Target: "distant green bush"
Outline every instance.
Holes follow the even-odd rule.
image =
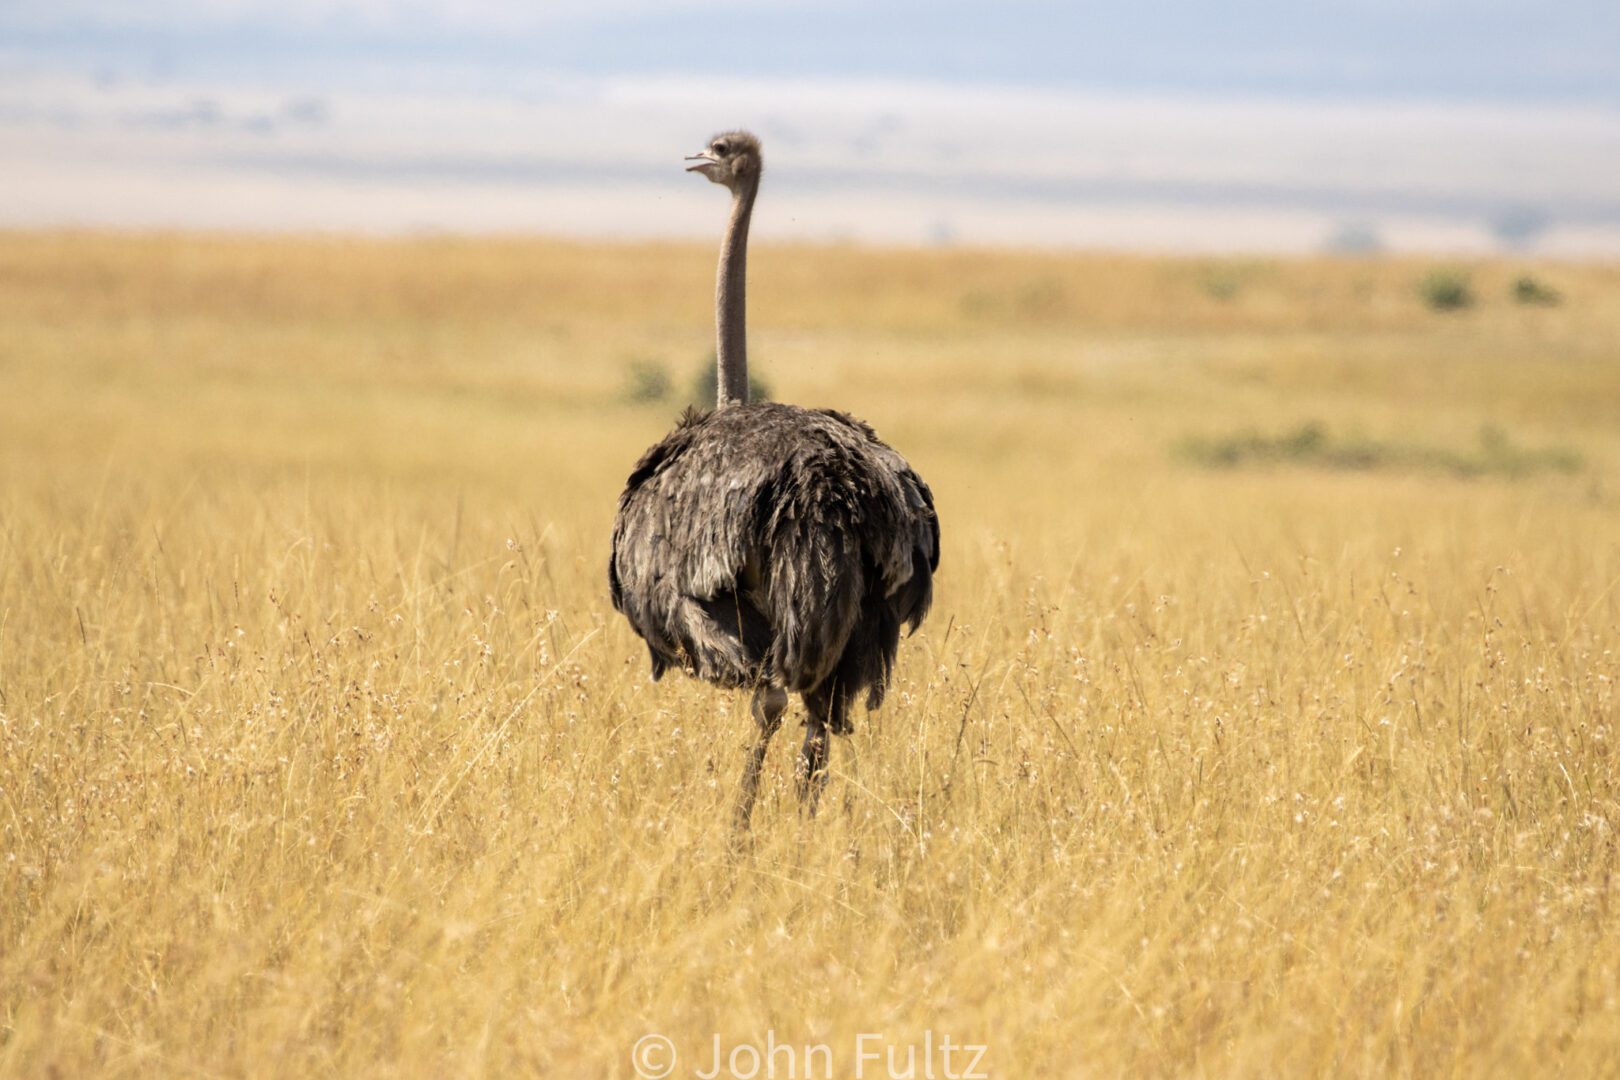
[[[1406,440],[1378,440],[1356,435],[1334,436],[1323,422],[1311,421],[1274,436],[1246,430],[1224,436],[1187,438],[1177,445],[1178,455],[1193,463],[1212,468],[1277,465],[1288,465],[1361,472],[1378,469],[1438,471],[1461,477],[1496,475],[1515,478],[1546,471],[1569,473],[1579,470],[1583,463],[1580,453],[1565,447],[1526,447],[1513,442],[1503,430],[1491,424],[1481,429],[1476,446],[1462,449],[1436,447]]]
[[[1438,311],[1454,311],[1471,307],[1475,299],[1468,274],[1460,270],[1434,270],[1421,283],[1420,290],[1429,308]]]
[[[636,361],[630,366],[628,384],[624,394],[625,399],[635,404],[649,404],[665,401],[671,393],[672,383],[667,371],[660,365],[650,361]]]
[[[718,394],[718,380],[717,359],[712,352],[691,382],[691,403],[700,408],[711,408],[715,406]],[[767,401],[772,399],[769,385],[750,372],[748,379],[750,401]]]
[[[1514,282],[1511,291],[1514,298],[1521,305],[1554,306],[1561,302],[1561,295],[1555,290],[1543,284],[1531,275],[1523,275]]]
[[[1243,282],[1237,272],[1213,270],[1204,275],[1202,285],[1207,295],[1220,302],[1229,302],[1237,298],[1242,288]]]
[[[655,404],[669,401],[676,396],[674,381],[665,367],[653,361],[639,360],[629,366],[626,385],[622,393],[623,400],[635,404]],[[700,408],[713,408],[716,402],[718,383],[716,359],[711,355],[693,375],[688,384],[687,402]],[[750,401],[770,400],[770,389],[764,381],[750,373],[749,380]]]

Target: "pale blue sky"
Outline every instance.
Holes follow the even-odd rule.
[[[915,2],[612,3],[513,4],[424,0],[401,3],[226,0],[178,0],[148,4],[78,0],[14,0],[0,6],[0,41],[53,62],[93,61],[192,74],[315,71],[340,78],[344,67],[465,68],[594,75],[701,73],[718,66],[731,75],[867,77],[1004,82],[1110,90],[1274,95],[1401,96],[1620,104],[1620,5],[1610,0],[1354,0],[1327,4],[1308,0],[1157,0],[1151,3]]]
[[[1395,247],[1486,248],[1508,242],[1556,251],[1620,252],[1620,2],[1224,0],[1164,0],[1150,4],[754,2],[610,0],[541,4],[440,0],[176,0],[138,5],[110,0],[0,0],[0,165],[12,167],[17,196],[0,221],[344,228],[506,228],[634,234],[702,232],[708,208],[665,160],[720,127],[747,123],[768,139],[783,211],[765,232],[907,241],[1048,242],[1103,246],[1309,248],[1341,235],[1377,235]]]

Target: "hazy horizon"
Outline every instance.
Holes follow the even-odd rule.
[[[1482,253],[1499,250],[1605,258],[1620,255],[1620,64],[1620,13],[1588,0],[1549,13],[1523,3],[1352,3],[1328,12],[1253,0],[1214,13],[1183,0],[1124,15],[1043,4],[811,5],[796,2],[556,5],[539,14],[501,3],[258,3],[253,0],[191,0],[132,12],[110,2],[21,3],[0,12],[0,162],[10,181],[0,224],[348,231],[534,232],[619,238],[709,236],[718,222],[718,194],[682,172],[678,160],[717,129],[747,125],[766,140],[770,189],[756,225],[762,238],[1205,251],[1401,250]]]

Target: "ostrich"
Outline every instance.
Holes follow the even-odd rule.
[[[672,666],[723,688],[750,688],[758,735],[742,776],[734,823],[739,833],[747,830],[769,741],[779,726],[791,691],[800,695],[807,711],[806,734],[795,775],[805,814],[813,815],[826,779],[830,735],[850,734],[849,704],[864,689],[869,710],[881,703],[894,662],[902,623],[914,630],[928,612],[939,551],[938,523],[930,489],[902,458],[861,421],[836,411],[748,400],[745,321],[746,252],[749,224],[764,164],[758,139],[744,131],[715,136],[688,168],[731,190],[731,217],[721,244],[716,291],[718,392],[713,412],[687,411],[674,430],[640,457],[619,500],[608,569],[612,601],[648,646],[654,681]]]

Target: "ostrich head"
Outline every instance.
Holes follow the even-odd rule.
[[[749,132],[733,131],[714,136],[704,150],[685,159],[689,164],[686,170],[700,172],[713,182],[723,184],[735,192],[744,183],[756,183],[764,166],[759,140]]]

